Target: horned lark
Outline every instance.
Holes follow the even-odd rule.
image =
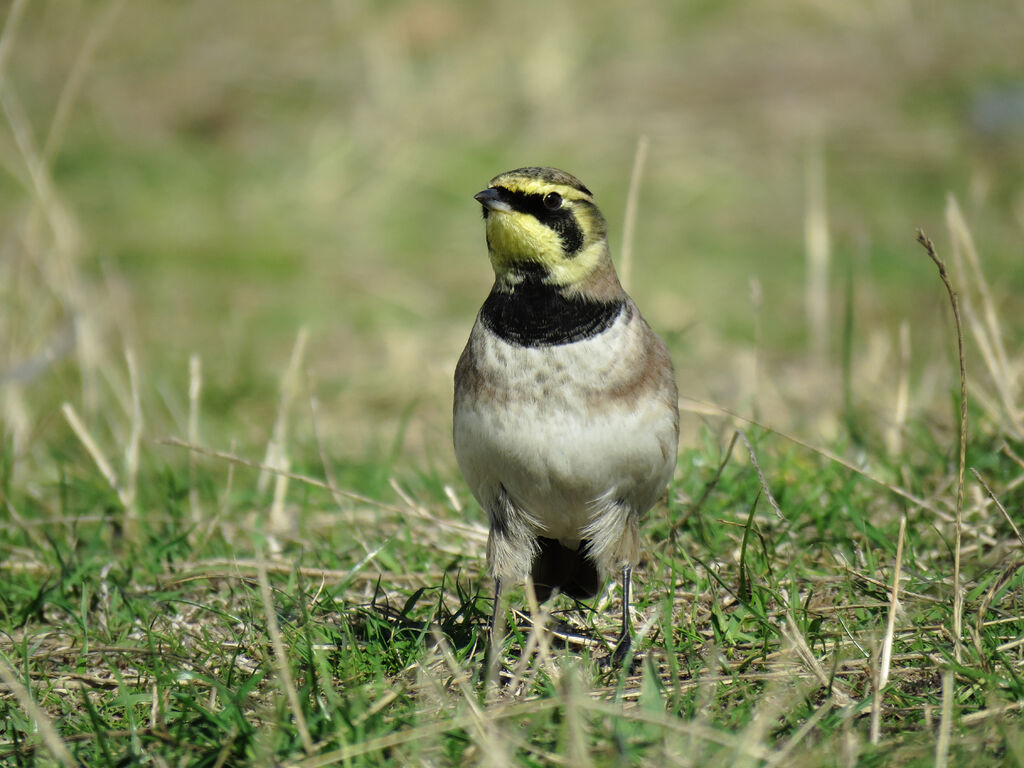
[[[488,565],[495,582],[495,627],[502,586],[531,576],[541,601],[557,590],[578,599],[596,596],[608,574],[621,573],[623,596],[622,628],[614,656],[624,658],[631,644],[629,609],[631,573],[640,556],[639,521],[663,492],[675,468],[678,439],[678,403],[672,363],[664,343],[651,329],[621,285],[610,258],[605,222],[589,190],[571,174],[551,168],[526,167],[501,174],[474,197],[483,206],[488,252],[496,278],[455,370],[454,445],[461,472],[489,518]]]

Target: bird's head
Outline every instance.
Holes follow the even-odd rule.
[[[606,236],[606,222],[594,202],[592,193],[575,176],[554,168],[526,167],[504,173],[492,179],[487,188],[474,196],[483,206],[489,255],[498,283],[511,288],[526,279],[538,277],[544,283],[571,293],[587,290],[591,287],[620,290],[610,259]]]

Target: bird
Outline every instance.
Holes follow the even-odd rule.
[[[621,664],[631,649],[630,595],[632,572],[641,558],[640,520],[664,493],[676,467],[679,430],[678,394],[673,365],[665,343],[651,328],[619,281],[609,250],[606,221],[594,201],[594,194],[572,174],[551,167],[523,167],[497,175],[474,198],[481,204],[494,283],[478,314],[454,374],[453,439],[458,467],[488,519],[487,564],[494,583],[494,611],[491,624],[491,660],[500,637],[502,589],[531,577],[541,603],[557,592],[581,600],[595,597],[612,574],[622,578],[622,626],[611,656]]]

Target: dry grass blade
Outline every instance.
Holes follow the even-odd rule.
[[[743,430],[736,430],[746,446],[752,463],[755,469],[762,489],[779,519],[785,520],[785,518],[767,483],[765,476],[759,464],[752,446],[747,436]]]
[[[389,485],[407,506],[408,511],[412,512],[414,516],[433,526],[440,526],[460,533],[465,536],[482,542],[486,540],[486,530],[482,527],[442,518],[432,513],[422,505],[416,502],[414,498],[403,488],[396,478],[392,477],[388,481]]]
[[[1024,565],[1024,560],[1018,560],[1005,566],[997,579],[992,583],[979,603],[977,614],[976,630],[972,633],[976,650],[982,660],[987,659],[981,639],[980,631],[985,624],[985,618],[994,599]],[[999,647],[1002,652],[1021,644],[1024,638],[1019,638]],[[1018,615],[1014,621],[1022,620]]]
[[[496,582],[493,611],[490,626],[486,659],[485,678],[486,695],[489,702],[496,701],[499,694],[498,686],[499,680],[499,674],[502,667],[506,634],[506,617],[508,601],[507,590],[500,589],[500,582]]]
[[[299,330],[289,363],[282,379],[280,400],[277,417],[266,451],[265,462],[268,466],[275,467],[287,473],[291,465],[291,461],[287,454],[286,445],[288,437],[289,414],[299,388],[300,373],[308,339],[308,330],[304,327]],[[284,512],[289,479],[287,474],[277,472],[274,476],[274,489],[268,517],[268,531],[282,533],[290,530],[293,520]],[[272,473],[261,471],[257,484],[259,491],[264,492]]]
[[[623,230],[623,237],[619,270],[620,280],[624,288],[628,291],[630,287],[633,258],[633,245],[635,225],[638,206],[640,184],[648,152],[649,141],[647,136],[641,135],[638,139],[628,189],[624,215]]]
[[[744,750],[746,754],[757,760],[767,760],[770,756],[770,751],[758,745],[743,747],[741,737],[729,732],[720,731],[711,727],[673,717],[665,713],[653,712],[637,708],[627,709],[617,704],[586,697],[580,701],[580,706],[587,710],[606,717],[622,719],[661,727],[668,731],[694,737],[723,747]]]
[[[740,734],[741,740],[729,762],[731,768],[745,768],[756,765],[762,761],[752,758],[752,753],[764,744],[767,735],[772,727],[777,724],[784,710],[781,693],[776,686],[768,686],[759,701],[754,711],[753,717]]]
[[[128,524],[134,525],[137,517],[136,498],[139,461],[139,451],[143,428],[143,417],[137,365],[134,354],[130,348],[126,348],[124,353],[129,377],[131,400],[131,422],[129,439],[125,450],[124,467],[124,473],[126,480],[126,486],[124,494]]]
[[[62,406],[62,412],[69,425],[84,447],[111,488],[115,491],[126,510],[129,508],[130,502],[120,485],[115,472],[104,454],[90,434],[74,408],[71,404],[65,402]]]
[[[1018,439],[1024,438],[1024,424],[1018,404],[1020,375],[1011,365],[1003,341],[1003,334],[993,298],[981,267],[976,247],[961,210],[954,196],[950,194],[947,200],[946,219],[953,246],[954,257],[959,267],[964,259],[969,266],[974,279],[985,322],[978,321],[969,302],[965,302],[964,309],[971,330],[1001,401],[1002,413],[995,413],[997,421],[1010,429]]]
[[[890,670],[895,623],[899,602],[899,594],[903,551],[906,527],[906,516],[902,516],[900,522],[900,526],[898,534],[896,558],[894,569],[886,631],[883,642],[878,679],[878,688],[883,688],[887,684]]]
[[[288,478],[286,474],[279,473],[274,475],[275,479],[270,507],[267,519],[267,532],[273,534],[284,534],[293,529],[293,518],[285,512],[285,503],[288,487]],[[291,461],[287,456],[281,456],[279,460],[281,469],[286,473],[290,469]]]
[[[247,459],[232,453],[210,449],[175,438],[166,438],[158,441],[162,444],[183,448],[199,454],[216,458],[236,464],[271,473],[284,475],[292,480],[316,487],[344,497],[383,509],[399,513],[403,510],[355,492],[337,488],[328,483],[309,476],[279,469],[263,462]]]
[[[853,703],[854,699],[839,682],[830,678],[800,632],[796,629],[797,625],[795,618],[790,611],[785,622],[781,623],[782,634],[804,665],[813,675],[821,686],[825,688],[833,696],[840,707],[845,707]]]
[[[285,445],[287,438],[290,408],[299,386],[299,374],[308,339],[308,330],[302,327],[297,335],[290,360],[281,381],[281,394],[277,415],[270,440],[268,442],[264,462],[268,467],[286,469]],[[272,470],[262,470],[258,482],[258,489],[262,492],[266,491]],[[276,476],[279,482],[286,476],[279,473]]]
[[[113,0],[101,13],[95,24],[91,26],[60,93],[54,115],[42,151],[42,161],[48,165],[52,162],[61,143],[69,119],[93,57],[109,31],[124,5],[125,0]]]
[[[581,690],[582,686],[579,669],[573,664],[567,671],[562,680],[562,691],[564,700],[565,726],[567,737],[568,764],[577,768],[586,768],[593,765],[590,759],[588,747],[589,740],[587,725],[580,703],[584,696]]]
[[[429,739],[454,731],[471,727],[472,714],[463,713],[437,721],[396,731],[374,739],[370,739],[294,762],[286,764],[287,768],[320,768],[337,765],[357,757],[389,749],[414,742],[427,743]],[[514,719],[540,713],[561,706],[558,699],[553,698],[545,700],[534,700],[489,711],[488,716],[494,722],[499,720]]]
[[[324,473],[330,487],[338,488],[336,477],[323,440],[320,428],[320,418],[319,403],[315,395],[310,394],[310,409],[313,432]],[[339,508],[343,507],[341,494],[332,493]],[[367,548],[360,538],[360,543]]]
[[[199,421],[200,399],[202,387],[202,378],[201,359],[198,354],[191,354],[189,362],[189,408],[187,429],[189,442],[194,445],[200,444],[199,429]],[[199,523],[201,516],[197,478],[196,453],[189,453],[189,476],[190,480],[189,495],[189,505],[193,523]]]
[[[58,259],[66,261],[69,255],[74,252],[78,239],[78,231],[71,217],[58,200],[52,181],[36,146],[31,125],[20,100],[7,79],[3,77],[0,81],[0,105],[11,128],[19,153],[31,180],[32,190],[35,196],[29,220],[33,220],[37,210],[42,210],[53,234]],[[65,264],[61,264],[54,269],[53,265],[47,266],[55,271],[47,276],[59,286],[58,291],[69,301],[73,298],[67,284]],[[72,301],[72,308],[78,308],[79,303]]]
[[[78,764],[63,741],[59,736],[53,722],[36,703],[28,689],[21,683],[14,671],[9,665],[6,658],[0,658],[0,679],[14,695],[30,719],[35,722],[41,737],[48,750],[59,763],[67,768],[71,768]]]
[[[262,546],[257,545],[258,576],[262,605],[275,658],[280,686],[288,701],[306,755],[312,755],[314,751],[313,744],[298,697],[291,674],[288,656],[278,623],[265,562],[263,557]]]
[[[337,498],[343,497],[372,506],[377,509],[390,512],[406,518],[412,516],[435,529],[441,528],[455,532],[472,540],[482,542],[486,540],[487,532],[483,526],[455,521],[434,515],[413,502],[405,508],[400,507],[345,489],[341,489],[330,483],[312,477],[271,466],[261,462],[241,457],[235,454],[206,448],[175,438],[165,438],[158,441],[162,444],[183,448],[204,455],[275,474],[280,475],[292,480],[328,491]],[[402,491],[400,495],[408,496]],[[398,485],[393,483],[392,488]]]
[[[385,709],[401,695],[402,689],[392,689],[383,692],[377,700],[369,707],[357,716],[353,721],[353,726],[358,727]]]
[[[879,664],[875,678],[870,737],[872,744],[877,745],[880,737],[881,717],[881,693],[888,681],[892,658],[892,653],[895,630],[895,623],[899,602],[899,592],[906,525],[906,515],[901,518],[898,536],[896,557],[886,629],[879,657]]]
[[[809,151],[806,170],[806,186],[807,192],[805,222],[805,241],[807,270],[805,302],[812,354],[820,358],[825,354],[828,336],[828,275],[830,263],[830,241],[826,205],[824,158],[820,142]]]
[[[297,566],[292,563],[279,563],[245,559],[212,558],[198,561],[184,561],[176,566],[171,582],[182,583],[188,580],[210,578],[227,578],[246,579],[242,571],[258,571],[261,567],[269,574],[295,575],[332,583],[344,583],[358,575],[361,569],[371,562],[380,551],[380,547],[366,555],[349,569],[331,569]],[[378,577],[374,575],[366,578],[376,581]]]
[[[940,277],[946,289],[953,313],[956,331],[960,381],[960,411],[959,456],[955,524],[953,589],[954,593],[953,618],[954,653],[958,662],[962,661],[962,622],[963,600],[960,585],[960,570],[965,469],[966,464],[967,426],[967,381],[963,337],[959,307],[958,297],[952,286],[944,263],[938,256],[932,242],[921,229],[917,231],[917,239],[938,269]]]
[[[895,456],[900,454],[903,449],[903,432],[905,428],[909,403],[909,376],[911,353],[911,343],[910,326],[907,321],[903,321],[900,326],[899,333],[899,345],[900,353],[899,376],[896,399],[896,405],[892,424],[888,427],[886,443],[888,452]]]
[[[975,467],[971,467],[971,472],[982,486],[989,498],[993,501],[1008,523],[1013,531],[1019,542],[1024,546],[1024,538],[1007,511]]]
[[[529,690],[541,668],[552,664],[551,648],[546,627],[553,603],[540,605],[537,599],[532,577],[528,575],[525,584],[525,593],[530,613],[531,626],[526,645],[513,671],[512,680],[508,687],[510,691],[514,692],[520,689],[524,676],[529,668],[529,663],[535,652],[538,657],[522,690]]]
[[[780,750],[772,755],[766,762],[766,768],[774,768],[782,764],[824,717],[832,711],[832,704],[829,700],[819,706],[815,711],[786,742]]]
[[[953,698],[954,676],[952,670],[945,670],[942,675],[942,693],[941,716],[936,744],[934,768],[948,768],[949,750],[951,739],[953,712]]]
[[[1024,470],[1024,459],[1016,454],[1008,444],[1004,441],[1000,449],[1003,453],[1013,460],[1019,466]]]
[[[963,724],[968,725],[983,721],[987,719],[998,717],[1011,712],[1016,712],[1024,708],[1024,700],[1021,700],[1003,705],[963,715],[960,720]]]
[[[498,721],[489,717],[477,702],[475,694],[468,686],[468,681],[471,677],[455,658],[447,641],[436,626],[432,626],[431,631],[438,648],[469,710],[471,732],[481,755],[479,764],[496,768],[504,768],[512,764],[509,758],[509,750],[503,730]]]
[[[981,268],[976,247],[962,212],[954,195],[949,194],[947,200],[946,219],[953,243],[962,243],[963,254],[972,270],[984,307],[986,323],[999,364],[1004,372],[1009,368],[1008,357],[1002,342],[1002,335],[992,295]]]
[[[753,325],[753,342],[751,368],[749,378],[751,410],[756,415],[760,415],[760,409],[762,340],[762,311],[764,294],[761,282],[755,275],[749,278],[749,291]]]
[[[44,535],[37,529],[37,525],[30,524],[19,512],[1,486],[0,489],[0,500],[8,512],[13,523],[12,527],[22,531],[29,537],[38,552],[45,552],[49,544]],[[0,566],[8,568],[13,567],[19,567],[8,557],[0,561]]]
[[[883,590],[891,587],[880,580],[868,576],[847,565],[844,570],[850,575]],[[904,589],[903,594],[914,599],[941,605],[945,605],[948,602],[942,598],[938,598],[933,596],[918,592],[914,592]]]
[[[28,0],[14,0],[10,7],[0,39],[0,80],[4,80],[6,76],[6,69],[17,34],[24,10],[28,5]]]

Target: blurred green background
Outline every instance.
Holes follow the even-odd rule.
[[[1024,215],[1024,5],[1018,2],[644,2],[198,2],[35,0],[6,5],[2,62],[0,356],[7,441],[26,457],[64,427],[56,406],[68,399],[116,438],[129,392],[123,348],[135,350],[148,438],[185,433],[190,354],[203,360],[202,439],[212,446],[260,446],[272,429],[281,377],[300,326],[311,331],[304,361],[331,455],[355,458],[404,430],[407,449],[452,461],[448,435],[451,372],[491,278],[475,194],[496,173],[524,165],[554,165],[576,174],[595,192],[620,250],[625,199],[638,137],[650,139],[639,197],[631,290],[652,325],[670,341],[682,393],[745,410],[817,438],[836,435],[847,352],[854,404],[883,424],[892,417],[899,369],[898,327],[910,322],[912,411],[939,405],[946,422],[955,363],[948,306],[933,266],[914,241],[915,227],[924,226],[948,261],[947,195],[955,195],[977,243],[1010,344],[1019,348],[1024,270],[1020,247]],[[827,235],[826,269],[816,284],[807,267],[807,241]],[[49,350],[58,360],[26,374]],[[70,324],[78,327],[77,348],[65,343]],[[810,321],[807,298],[824,308]]]

